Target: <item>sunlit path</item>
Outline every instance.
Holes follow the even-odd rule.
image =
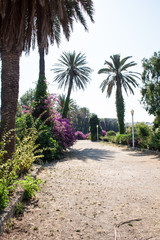
[[[5,233],[2,239],[22,239],[33,240],[31,239],[46,240],[50,239],[57,240],[67,240],[71,239],[78,240],[82,239],[101,240],[115,240],[115,234],[120,234],[120,238],[116,238],[117,240],[121,239],[132,240],[160,239],[160,162],[158,156],[153,154],[131,151],[97,142],[85,141],[78,141],[66,154],[65,158],[57,162],[49,163],[38,176],[46,181],[37,197],[38,201],[34,201],[25,211],[23,217],[19,219],[15,219],[13,229],[9,229],[9,233]],[[113,228],[120,223],[119,228]],[[131,221],[136,219],[140,221]]]

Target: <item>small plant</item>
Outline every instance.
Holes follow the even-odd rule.
[[[22,202],[20,202],[16,205],[15,210],[15,214],[18,215],[22,214],[24,210],[24,206]]]
[[[35,225],[34,230],[37,231],[38,229],[37,225],[36,227]]]
[[[42,182],[42,180],[40,179],[35,179],[32,177],[30,176],[32,175],[28,175],[24,177],[24,180],[19,181],[19,182],[24,190],[25,190],[24,195],[24,200],[28,200],[32,198],[34,195],[35,197],[35,193],[40,191],[40,185]]]

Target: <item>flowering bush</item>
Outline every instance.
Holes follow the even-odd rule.
[[[75,134],[77,139],[80,140],[84,140],[88,138],[89,134],[90,133],[84,134],[80,131],[77,131]]]
[[[57,119],[53,119],[54,127],[52,129],[53,138],[57,141],[62,148],[65,149],[73,145],[73,144],[76,140],[75,130],[72,126],[68,119],[56,118]]]
[[[41,148],[49,148],[49,152],[44,153],[45,159],[46,160],[52,159],[56,157],[56,153],[60,153],[64,148],[64,150],[69,147],[73,145],[73,144],[77,139],[75,135],[75,130],[72,125],[68,119],[63,119],[61,115],[55,110],[56,108],[56,104],[58,103],[58,99],[56,95],[57,94],[51,94],[46,97],[46,98],[42,100],[42,104],[38,105],[37,102],[30,110],[26,108],[25,107],[25,112],[30,111],[34,117],[38,118],[41,115],[36,113],[38,113],[37,108],[41,108],[41,112],[43,112],[41,119],[43,122],[43,131],[44,127],[46,131],[42,133],[40,137],[38,139],[38,145],[39,143]],[[53,147],[54,151],[50,152]]]
[[[106,135],[106,131],[104,130],[102,130],[102,136],[105,136]]]

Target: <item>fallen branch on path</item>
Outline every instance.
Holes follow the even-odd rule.
[[[119,236],[119,239],[120,240],[120,235],[118,232],[118,228],[123,225],[126,224],[128,224],[134,221],[140,221],[143,219],[131,219],[133,220],[123,221],[125,222],[120,222],[120,223],[115,225],[114,228],[115,236],[115,240],[118,240],[118,238]]]

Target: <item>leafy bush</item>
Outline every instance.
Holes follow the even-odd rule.
[[[28,200],[34,196],[35,196],[35,193],[40,191],[40,185],[42,182],[42,180],[40,179],[35,179],[32,177],[30,176],[32,175],[28,175],[23,178],[25,179],[17,182],[20,183],[23,189],[25,190],[24,195],[24,199],[27,200]]]
[[[156,129],[155,132],[152,132],[151,141],[150,139],[149,148],[151,149],[160,151],[160,127]]]
[[[39,149],[43,149],[43,155],[45,160],[51,160],[56,158],[58,154],[58,152],[60,152],[62,151],[59,145],[56,140],[53,139],[53,136],[51,131],[51,127],[50,127],[46,125],[42,125],[40,129],[39,135],[36,141],[36,142],[39,146]]]
[[[134,125],[134,133],[135,147],[146,148],[148,148],[151,136],[152,131],[151,130],[151,129],[147,124],[143,123],[138,123]],[[129,126],[131,127],[127,128],[126,132],[131,135],[132,135],[132,126]]]
[[[116,136],[112,135],[110,136],[105,135],[107,136],[105,136],[101,138],[102,140],[107,142],[116,143]]]
[[[116,132],[112,130],[107,132],[106,131],[107,136],[116,136]]]
[[[22,214],[24,210],[24,206],[22,202],[21,202],[17,203],[17,204],[15,208],[15,214],[18,215]]]
[[[7,208],[7,206],[9,202],[9,192],[7,187],[5,183],[3,182],[5,181],[0,180],[0,211],[2,211],[6,206]]]
[[[58,112],[57,114],[55,105],[56,106],[58,99],[56,95],[55,94],[51,94],[46,97],[47,98],[40,99],[39,103],[40,105],[36,103],[30,111],[33,115],[34,117],[36,114],[36,117],[41,119],[41,122],[43,127],[39,127],[39,124],[36,125],[38,131],[42,131],[39,135],[37,142],[39,144],[40,148],[44,150],[43,153],[45,161],[46,160],[51,160],[56,159],[58,155],[62,153],[62,151],[71,146],[72,146],[75,141],[76,141],[75,130],[72,125],[69,121],[68,119],[62,119],[62,117]],[[35,110],[40,107],[41,111],[40,110],[41,114],[39,116],[38,113],[39,111]],[[43,109],[43,114],[42,112]]]
[[[131,144],[132,139],[130,134],[118,134],[116,137],[116,143],[118,144],[127,145]]]

